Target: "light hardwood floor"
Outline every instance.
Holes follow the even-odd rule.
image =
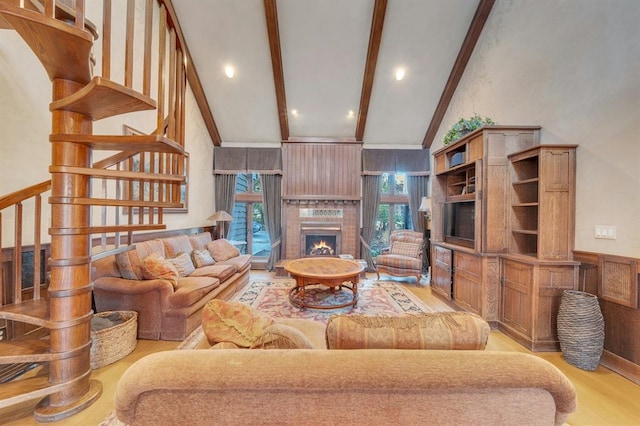
[[[576,387],[578,394],[578,410],[568,419],[571,426],[585,425],[640,425],[640,386],[621,376],[601,366],[594,372],[588,372],[572,366],[563,360],[561,353],[538,353],[533,354],[547,360],[563,371]],[[180,342],[170,342],[139,340],[134,352],[118,362],[93,371],[92,378],[103,383],[103,394],[96,403],[78,414],[62,421],[47,424],[52,425],[78,426],[99,425],[113,410],[113,397],[118,379],[133,362],[151,353],[175,349]],[[0,424],[25,426],[38,424],[31,415],[34,403],[30,403],[16,409],[0,411]],[[415,280],[397,281],[418,296],[428,306],[435,310],[451,310],[444,302],[432,295],[429,286],[416,286]],[[505,351],[531,352],[498,331],[492,331],[488,343],[486,350]],[[261,271],[252,271],[252,279],[272,278],[274,275]],[[368,274],[368,278],[375,279],[375,274]]]

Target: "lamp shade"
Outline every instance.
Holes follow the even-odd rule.
[[[217,211],[211,216],[206,220],[218,222],[219,221],[231,221],[234,219],[233,218],[230,214],[225,211],[221,210],[222,211]]]
[[[419,208],[419,211],[427,212],[431,211],[432,208],[431,199],[430,197],[422,197],[421,202],[421,204]]]

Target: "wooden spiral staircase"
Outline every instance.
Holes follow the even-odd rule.
[[[84,0],[0,0],[0,28],[16,30],[43,65],[52,83],[51,117],[51,180],[0,198],[0,211],[10,205],[16,205],[16,227],[21,227],[22,201],[30,197],[36,198],[36,214],[35,247],[40,248],[39,221],[40,196],[50,190],[50,281],[44,297],[40,296],[39,285],[34,285],[32,300],[23,300],[17,272],[11,304],[0,306],[0,319],[29,324],[48,330],[45,336],[0,342],[0,364],[46,363],[49,374],[14,380],[0,385],[0,409],[40,398],[34,413],[38,421],[48,422],[61,420],[87,407],[101,395],[102,384],[91,379],[90,356],[92,239],[90,235],[115,233],[117,247],[121,231],[130,234],[135,231],[163,229],[162,209],[181,207],[179,197],[180,185],[184,183],[184,108],[185,76],[181,50],[176,44],[175,34],[168,23],[164,5],[147,0],[145,16],[145,50],[142,92],[133,89],[133,29],[135,1],[128,0],[124,85],[110,79],[111,0],[103,0],[102,76],[93,76],[95,41],[99,33],[92,23],[85,21]],[[157,129],[152,135],[93,135],[93,121],[122,114],[157,109]],[[152,6],[159,8],[157,101],[150,98]],[[92,206],[115,209],[115,223],[92,225]],[[120,152],[101,161],[93,162],[93,152],[101,150]],[[135,155],[143,163],[151,158],[152,169],[134,168],[132,159]],[[105,189],[102,197],[91,196],[98,180]],[[119,208],[129,212],[127,223],[119,223]],[[108,185],[116,188],[116,196],[108,196],[106,189]],[[15,250],[20,250],[20,233],[16,231]],[[2,296],[2,273],[0,264],[0,296]],[[134,208],[140,213],[134,224]],[[37,260],[37,276],[41,266]]]

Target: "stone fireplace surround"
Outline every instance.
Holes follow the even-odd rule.
[[[359,259],[359,205],[359,201],[290,201],[285,200],[284,207],[284,233],[283,237],[284,247],[283,251],[285,259],[295,259],[304,256],[305,233],[332,235],[337,235],[337,254],[348,254]],[[315,209],[315,214],[311,216],[301,217],[301,209]],[[342,214],[337,214],[340,209]]]

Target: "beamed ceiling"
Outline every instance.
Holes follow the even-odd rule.
[[[205,121],[215,145],[242,144],[257,146],[278,144],[282,141],[319,138],[362,141],[368,147],[430,147],[447,107],[495,0],[172,0],[166,0],[169,11],[177,16],[193,67],[189,79],[197,99],[206,100]],[[235,68],[235,77],[227,78],[224,68],[229,65]],[[394,74],[399,67],[405,71],[404,79],[397,81]]]

